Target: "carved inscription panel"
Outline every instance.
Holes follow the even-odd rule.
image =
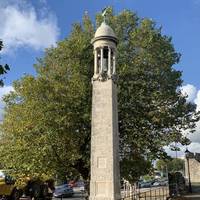
[[[106,182],[96,182],[96,195],[99,196],[106,196],[107,191],[106,193],[107,190],[106,189]]]
[[[106,167],[106,165],[107,159],[105,157],[98,157],[97,160],[97,167],[103,169],[107,168]]]

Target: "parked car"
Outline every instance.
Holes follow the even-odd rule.
[[[84,182],[85,181],[80,180],[76,182],[76,186],[79,187],[81,187],[85,185]]]
[[[82,193],[83,192],[85,191],[85,186],[84,181],[80,180],[76,182],[76,185]]]
[[[167,186],[168,185],[168,181],[166,180],[161,179],[163,180],[158,180],[153,183],[154,188],[155,187],[162,186]]]
[[[73,189],[67,184],[62,184],[64,185],[60,185],[55,187],[54,196],[55,198],[66,197],[72,197],[74,194]]]
[[[152,186],[155,187],[156,187],[160,186],[160,182],[159,181],[155,181],[157,182],[154,182]]]
[[[139,184],[139,188],[148,188],[152,186],[153,182],[151,181],[148,181],[144,182],[140,182]]]
[[[167,186],[168,185],[168,181],[161,181],[160,184],[160,186]]]
[[[77,186],[77,183],[74,181],[72,180],[68,182],[68,185],[72,188]]]
[[[44,181],[37,179],[31,179],[28,177],[16,180],[11,176],[10,175],[10,171],[8,170],[0,170],[0,199],[9,200],[19,200],[23,195],[26,197],[34,198],[36,200],[40,199],[45,200],[51,200],[53,196],[54,188],[54,180],[51,179]]]
[[[15,184],[15,180],[10,176],[8,175],[6,170],[0,170],[0,199],[2,198],[6,199],[19,200],[19,199],[22,195],[22,193],[23,193],[21,189],[17,188]]]

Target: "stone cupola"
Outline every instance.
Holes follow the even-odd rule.
[[[93,80],[105,81],[112,78],[116,75],[116,46],[118,42],[117,38],[114,32],[110,26],[106,24],[105,20],[96,31],[95,35],[91,42],[93,44],[94,48],[94,71]]]

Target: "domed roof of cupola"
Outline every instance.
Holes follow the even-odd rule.
[[[116,36],[112,28],[104,22],[102,22],[102,23],[98,29],[97,29],[95,34],[95,38],[104,36],[108,36],[116,38]]]
[[[94,38],[92,39],[92,43],[98,40],[105,40],[103,39],[107,40],[106,39],[114,41],[116,43],[118,42],[117,38],[113,30],[110,26],[105,23],[105,22],[106,21],[102,22],[100,26],[96,31]]]

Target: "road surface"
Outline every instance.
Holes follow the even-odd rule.
[[[74,189],[74,193],[73,197],[63,198],[62,199],[63,200],[84,200],[84,194],[78,190],[76,189]],[[62,200],[60,199],[62,198],[53,198],[53,200]]]

